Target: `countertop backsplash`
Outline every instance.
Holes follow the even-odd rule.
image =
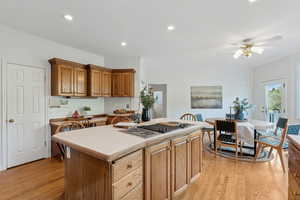
[[[49,100],[49,109],[48,107],[49,115],[49,119],[55,118],[66,117],[70,117],[75,110],[78,110],[80,114],[84,114],[83,109],[83,107],[88,106],[92,109],[89,113],[90,114],[100,114],[104,113],[104,98],[85,98],[87,99],[81,98],[73,98],[55,97],[51,96]]]

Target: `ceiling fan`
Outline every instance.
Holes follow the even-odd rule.
[[[253,54],[257,54],[262,55],[265,50],[265,45],[269,44],[268,43],[280,40],[283,38],[281,35],[275,35],[277,36],[273,36],[273,37],[260,40],[256,40],[255,38],[249,38],[245,39],[240,42],[232,44],[230,44],[239,49],[237,50],[236,50],[233,56],[236,59],[240,58],[242,56],[248,58],[250,58]]]

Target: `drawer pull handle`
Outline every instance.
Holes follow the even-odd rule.
[[[132,186],[132,182],[130,182],[127,184],[129,188],[130,187]]]
[[[127,167],[127,169],[131,169],[133,166],[130,164],[128,164]]]
[[[293,195],[296,196],[300,196],[300,193],[298,192],[293,192]]]

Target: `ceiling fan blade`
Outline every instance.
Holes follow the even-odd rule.
[[[255,43],[256,46],[266,45],[264,44],[276,41],[284,39],[283,38],[283,36],[281,35],[278,35],[274,36],[270,38],[260,40],[256,40],[252,41]]]
[[[264,50],[264,48],[256,46],[252,46],[254,47],[251,47],[251,51],[255,53],[260,54],[260,55],[263,54]]]

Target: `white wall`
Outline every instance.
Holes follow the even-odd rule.
[[[62,45],[36,36],[13,30],[4,26],[0,26],[0,57],[2,61],[26,65],[35,66],[44,66],[50,68],[50,64],[48,63],[48,59],[55,57],[61,58],[85,64],[92,63],[90,64],[103,65],[104,63],[104,57],[100,55],[96,55],[88,52],[73,48]],[[100,98],[99,99],[85,100],[80,100],[72,99],[70,105],[61,109],[54,109],[49,111],[49,117],[59,117],[69,115],[73,110],[86,105],[89,105],[97,110],[97,112],[102,113],[104,112],[104,100]],[[3,133],[1,130],[0,135],[0,142],[1,146],[0,151],[0,170],[4,168],[2,161],[3,152],[4,148],[2,148],[4,143],[3,138]],[[1,119],[1,127],[3,127],[4,120],[5,119]],[[1,117],[3,112],[1,108]]]
[[[138,110],[138,106],[140,86],[141,61],[140,57],[124,57],[105,55],[105,66],[109,68],[120,69],[133,68],[136,70],[135,77],[135,97],[133,98],[105,98],[104,101],[104,109],[105,113],[112,113],[114,110],[122,108],[122,109],[126,109],[128,104],[129,108],[129,109]]]
[[[187,112],[198,113],[203,113],[204,118],[211,117],[224,117],[226,113],[229,113],[229,109],[235,97],[248,98],[251,96],[251,69],[243,68],[234,64],[229,64],[219,63],[215,61],[205,62],[199,59],[187,56],[181,56],[183,57],[149,58],[143,58],[142,67],[142,77],[141,79],[153,84],[167,84],[167,114],[169,118],[179,118],[182,114]],[[190,86],[200,86],[202,85],[206,86],[215,85],[223,85],[223,109],[191,109],[191,102]]]
[[[297,80],[297,65],[299,65],[299,60],[300,55],[299,54],[286,57],[281,59],[261,66],[256,67],[253,72],[254,81],[253,82],[253,96],[254,102],[257,106],[255,114],[255,118],[260,119],[265,119],[264,114],[260,110],[261,107],[264,106],[265,99],[265,95],[264,91],[263,82],[271,81],[281,79],[286,79],[287,95],[286,99],[287,107],[287,114],[290,123],[297,122]]]

